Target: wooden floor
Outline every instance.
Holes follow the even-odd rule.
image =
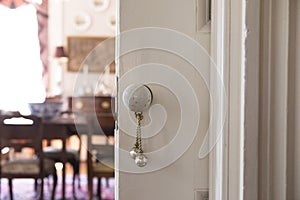
[[[73,173],[72,168],[68,163],[66,166],[67,177],[66,192],[66,200],[89,200],[88,196],[87,179],[87,166],[85,162],[82,162],[80,166],[80,182],[81,187],[80,189],[76,187],[76,195],[74,196],[72,188],[72,177]],[[16,200],[37,200],[36,195],[33,188],[34,180],[30,179],[15,179],[13,184],[14,186],[14,195]],[[104,200],[114,200],[114,192],[115,182],[113,178],[108,179],[110,180],[102,179],[102,196]],[[6,179],[2,179],[1,184],[2,191],[0,194],[0,200],[9,200],[8,189],[8,184]],[[52,186],[52,178],[48,178],[50,179],[45,179],[45,200],[49,200],[51,195],[50,190]],[[55,199],[61,199],[62,190],[61,185],[62,180],[61,176],[62,172],[60,169],[58,173],[59,178],[58,183],[56,190],[56,194]],[[93,200],[97,199],[97,181],[95,178],[94,183],[94,196]],[[26,185],[26,187],[23,186]]]

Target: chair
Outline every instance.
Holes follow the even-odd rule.
[[[55,189],[57,182],[57,176],[53,160],[44,159],[44,155],[42,149],[43,127],[42,122],[40,118],[35,116],[8,115],[6,116],[0,116],[0,150],[4,147],[8,147],[14,149],[15,152],[21,151],[23,148],[28,147],[32,148],[34,151],[34,157],[27,159],[19,159],[4,161],[0,155],[0,159],[1,163],[0,168],[0,178],[7,178],[9,183],[9,187],[10,199],[13,200],[13,191],[12,180],[18,178],[30,178],[37,179],[41,181],[40,188],[40,199],[43,199],[44,195],[44,178],[53,175],[53,185],[52,194],[51,198],[54,199]]]
[[[78,147],[76,150],[72,148],[66,148],[66,158],[68,163],[70,163],[73,169],[73,180],[72,182],[73,194],[75,197],[75,180],[77,176],[78,178],[78,188],[80,188],[80,178],[79,174],[80,168],[80,161],[81,145],[81,141],[80,137],[76,131],[77,130],[70,130],[72,129],[68,130],[70,136],[77,136],[79,142]],[[48,146],[43,148],[45,158],[53,160],[55,162],[62,162],[62,156],[63,152],[61,148],[50,146]],[[61,112],[61,115],[72,115],[73,113],[69,111],[65,111]]]
[[[88,149],[87,153],[88,175],[88,186],[90,199],[93,199],[93,178],[96,177],[98,178],[98,196],[101,200],[101,178],[103,177],[107,178],[114,177],[113,161],[114,161],[114,145],[107,145],[96,144],[93,138],[95,135],[110,136],[114,136],[114,127],[115,123],[113,115],[114,111],[114,98],[107,96],[98,96],[96,97],[73,97],[69,99],[69,103],[71,111],[79,115],[85,117],[87,122],[87,136]],[[109,166],[105,165],[110,162]],[[98,128],[100,124],[101,129]]]
[[[80,162],[81,142],[80,138],[76,130],[69,128],[67,137],[75,135],[78,136],[79,143],[79,147],[78,150],[77,150],[70,148],[66,148],[66,152],[64,152],[63,152],[62,148],[53,147],[48,144],[47,147],[43,148],[45,158],[53,160],[55,162],[62,162],[62,158],[64,153],[65,153],[66,158],[66,162],[70,163],[73,169],[73,181],[72,183],[73,193],[75,196],[75,180],[77,175],[78,177],[78,188],[80,188],[80,178],[79,174],[80,168]],[[47,97],[46,102],[51,103],[55,103],[54,105],[58,104],[59,105],[63,102],[61,98],[62,97],[56,96],[58,97],[54,97],[48,98]],[[63,117],[70,117],[74,114],[71,110],[69,105],[68,110],[62,111],[60,112],[60,116]],[[37,185],[37,179],[34,184]],[[47,143],[49,143],[49,139],[47,139]],[[55,138],[58,139],[62,139],[60,138]]]
[[[78,188],[80,188],[81,187],[80,182],[80,178],[79,174],[80,168],[80,159],[81,145],[81,141],[79,137],[79,135],[75,134],[74,135],[78,136],[79,142],[79,149],[77,150],[70,148],[66,148],[66,154],[67,162],[70,163],[73,169],[73,179],[72,183],[73,193],[75,196],[75,180],[77,176],[78,178]],[[62,158],[61,153],[62,155],[62,149],[60,148],[50,146],[46,146],[48,147],[43,148],[45,158],[47,158],[52,160],[55,162],[62,162]]]
[[[101,178],[107,178],[114,177],[114,145],[107,144],[100,144],[96,142],[95,137],[98,136],[104,136],[106,132],[109,135],[113,135],[114,127],[113,123],[114,121],[113,117],[108,115],[98,116],[98,120],[104,119],[102,121],[110,122],[102,126],[103,131],[96,131],[93,127],[93,122],[90,115],[87,117],[88,121],[88,150],[87,154],[88,174],[88,186],[90,199],[93,199],[93,178],[97,176],[98,180],[97,193],[99,200],[102,200],[101,191]]]

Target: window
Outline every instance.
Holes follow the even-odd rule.
[[[0,4],[0,26],[1,28],[0,35],[0,93],[1,97],[0,102],[0,109],[5,110],[19,110],[27,107],[27,103],[34,102],[43,102],[46,96],[43,81],[43,66],[40,54],[40,46],[38,34],[38,25],[36,8],[31,4],[24,4],[15,9],[11,9]]]

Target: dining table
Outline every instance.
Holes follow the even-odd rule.
[[[43,128],[43,135],[44,139],[50,141],[56,139],[61,140],[62,142],[62,148],[59,154],[61,156],[62,166],[63,164],[62,173],[62,200],[64,200],[66,195],[66,167],[65,167],[67,160],[66,142],[69,137],[75,134],[77,134],[86,133],[87,129],[87,123],[84,117],[77,117],[75,118],[71,116],[66,116],[68,117],[59,116],[61,117],[55,117],[51,119],[44,119],[42,120]]]

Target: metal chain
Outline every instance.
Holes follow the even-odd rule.
[[[143,153],[142,146],[141,130],[141,122],[143,118],[143,113],[141,112],[135,112],[135,116],[137,120],[136,136],[136,141],[135,145],[138,150],[138,153]]]

